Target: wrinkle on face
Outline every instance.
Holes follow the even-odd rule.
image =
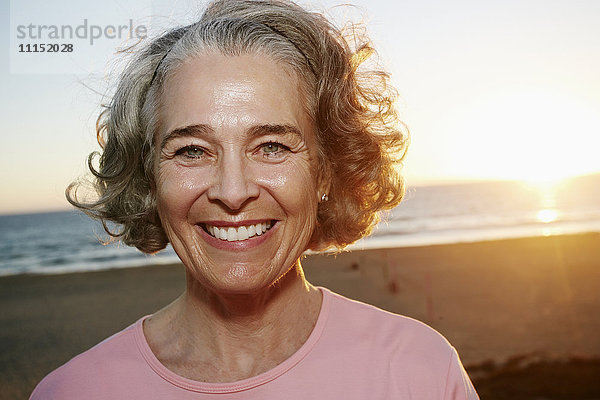
[[[313,125],[303,106],[297,77],[275,62],[260,55],[226,56],[216,53],[187,60],[165,83],[160,118],[162,128],[156,143],[163,143],[166,156],[157,162],[157,203],[167,236],[188,270],[202,285],[213,290],[234,291],[255,290],[266,287],[281,278],[305,251],[317,223],[316,216],[318,193],[316,157],[317,151]],[[216,220],[238,222],[253,219],[276,220],[277,228],[270,239],[253,251],[230,252],[212,247],[199,230],[197,222]],[[290,149],[280,161],[263,158],[259,146],[265,141],[281,142]],[[180,149],[187,144],[206,148],[206,157],[190,160],[181,157]],[[226,199],[237,184],[240,189],[249,184],[248,197],[227,205]],[[266,132],[262,127],[288,126],[298,133]],[[201,129],[185,129],[195,126],[205,126]],[[235,210],[230,205],[240,205]]]
[[[213,90],[214,104],[223,107],[228,107],[247,104],[252,101],[255,96],[255,92],[253,86],[247,82],[226,82]]]

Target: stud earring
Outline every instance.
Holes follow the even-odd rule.
[[[325,202],[328,201],[328,195],[326,193],[322,193],[324,194],[321,197],[321,202]]]

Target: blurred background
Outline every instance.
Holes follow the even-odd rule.
[[[422,1],[352,1],[353,6],[338,6],[336,1],[300,1],[310,9],[323,11],[341,25],[348,20],[364,22],[379,53],[379,61],[389,71],[400,95],[398,105],[401,117],[411,130],[411,143],[405,163],[407,190],[404,202],[386,216],[372,236],[357,243],[339,257],[309,256],[305,262],[309,279],[352,297],[423,320],[442,332],[457,347],[483,398],[598,398],[600,390],[592,377],[600,377],[600,351],[598,307],[600,288],[600,86],[600,2],[594,0]],[[108,0],[103,2],[79,1],[4,0],[1,4],[0,103],[0,300],[0,371],[0,386],[13,387],[10,398],[22,398],[45,373],[119,328],[165,303],[131,302],[132,287],[97,286],[101,278],[114,283],[108,273],[137,274],[124,267],[158,265],[173,273],[173,288],[160,293],[168,300],[180,290],[181,272],[172,248],[151,257],[119,244],[99,245],[103,232],[98,225],[70,209],[64,197],[65,186],[86,173],[86,155],[99,148],[95,140],[95,120],[112,89],[124,59],[119,50],[171,27],[193,22],[206,1]],[[69,317],[75,321],[86,313],[64,297],[67,292],[91,307],[104,307],[111,324],[95,329],[47,321]],[[49,38],[50,26],[73,28],[73,37]],[[31,361],[30,352],[55,347],[44,360]],[[41,43],[59,45],[57,52],[38,52]],[[128,312],[114,318],[116,298]],[[560,382],[548,378],[547,369],[566,377]],[[135,275],[137,284],[157,285],[155,281]],[[49,338],[49,325],[59,330]]]

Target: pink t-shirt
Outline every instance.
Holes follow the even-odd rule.
[[[172,372],[162,365],[152,352],[144,336],[141,320],[76,357],[44,378],[31,395],[31,400],[52,399],[70,400],[131,399],[242,399],[246,400],[284,399],[288,400],[325,399],[363,400],[388,399],[424,400],[445,399],[479,399],[461,364],[455,349],[437,332],[416,320],[386,312],[369,305],[347,299],[321,287],[323,302],[317,322],[312,333],[302,347],[288,359],[273,369],[252,378],[230,383],[205,383],[184,378]]]

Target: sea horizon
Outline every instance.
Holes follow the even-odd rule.
[[[534,185],[518,181],[488,181],[409,186],[402,203],[396,208],[386,213],[371,235],[349,246],[346,250],[353,251],[373,249],[424,246],[530,237],[600,232],[600,173],[566,179],[559,182]],[[102,245],[109,237],[103,232],[101,225],[77,210],[56,211],[0,215],[0,276],[24,274],[56,274],[176,263],[180,261],[170,246],[155,255],[146,255],[117,241]]]

